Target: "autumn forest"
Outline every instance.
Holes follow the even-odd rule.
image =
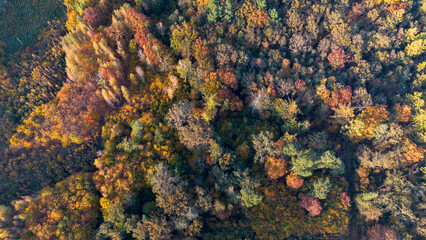
[[[28,0],[0,1],[0,239],[41,240],[144,240],[251,239],[284,240],[426,240],[426,0]]]

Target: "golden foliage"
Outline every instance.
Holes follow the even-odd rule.
[[[375,129],[377,125],[386,121],[389,120],[389,113],[386,109],[386,105],[375,105],[367,108],[358,115],[356,119],[352,121],[344,127],[348,130],[348,134],[352,141],[356,143],[365,139],[372,139],[374,136]]]
[[[241,14],[245,17],[247,21],[252,23],[256,25],[256,26],[263,27],[266,22],[269,21],[269,17],[268,13],[264,10],[259,9],[259,8],[250,1],[246,1],[243,5],[240,10]]]
[[[288,168],[287,164],[284,159],[280,158],[268,157],[266,160],[265,166],[265,170],[267,171],[268,178],[273,180],[277,180],[279,178],[283,176],[288,172]]]
[[[421,147],[419,147],[414,143],[407,139],[404,141],[400,155],[405,161],[406,163],[410,164],[422,161],[423,159],[424,161],[424,156],[425,150]]]
[[[286,178],[286,182],[287,186],[288,186],[294,189],[298,189],[303,186],[304,180],[302,177],[293,172],[291,172]]]
[[[34,234],[37,239],[88,239],[96,227],[99,207],[99,199],[95,193],[94,187],[91,181],[91,173],[75,174],[63,181],[58,183],[53,189],[49,187],[42,190],[42,193],[35,199],[30,204],[25,210],[24,215],[28,217],[26,223],[26,227]]]
[[[412,113],[411,112],[411,108],[409,105],[397,103],[394,107],[396,120],[398,122],[408,122]]]
[[[196,0],[198,7],[203,7],[208,4],[208,2],[211,0]]]

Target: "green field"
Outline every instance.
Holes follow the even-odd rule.
[[[13,53],[19,50],[24,46],[32,44],[36,42],[38,36],[46,25],[47,21],[59,18],[65,15],[66,9],[62,2],[58,0],[9,0],[5,3],[4,3],[0,12],[0,40],[4,42],[8,45],[7,52],[9,53]],[[22,41],[23,46],[18,40]],[[0,0],[0,3],[4,1]]]

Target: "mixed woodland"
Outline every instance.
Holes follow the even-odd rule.
[[[0,4],[0,239],[92,239],[99,240],[152,239],[324,239],[409,240],[426,239],[426,0],[95,0],[69,0],[59,1],[19,0]],[[29,30],[24,24],[35,24]]]

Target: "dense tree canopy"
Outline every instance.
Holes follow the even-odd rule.
[[[307,239],[422,239],[426,237],[426,172],[425,161],[426,135],[426,59],[426,1],[392,0],[363,0],[357,1],[267,0],[65,0],[66,20],[48,22],[36,45],[30,45],[13,55],[0,37],[0,205],[0,239]]]

